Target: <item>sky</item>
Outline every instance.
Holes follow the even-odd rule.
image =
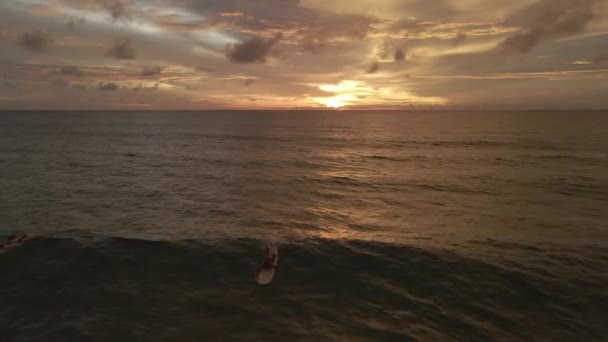
[[[608,1],[602,0],[184,0],[9,0],[0,2],[0,110],[27,109],[76,110],[335,109],[608,109]]]

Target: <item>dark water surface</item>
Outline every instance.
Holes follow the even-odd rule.
[[[30,231],[36,237],[0,255],[0,341],[110,341],[288,340],[603,340],[608,331],[608,112],[119,112],[71,113],[0,112],[0,238],[16,231]],[[252,278],[261,260],[263,242],[278,241],[282,259],[275,281],[268,287],[258,287]]]

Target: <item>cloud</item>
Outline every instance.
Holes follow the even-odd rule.
[[[82,84],[71,84],[72,88],[77,89],[83,91],[85,91],[87,89],[86,85]]]
[[[371,30],[371,26],[377,20],[364,16],[327,13],[310,13],[304,12],[295,22],[287,22],[284,28],[285,32],[290,31],[295,33],[286,36],[286,40],[291,40],[298,44],[302,50],[317,53],[326,46],[338,45],[351,40],[365,38]]]
[[[372,74],[370,73],[374,73],[378,71],[380,66],[378,62],[373,62],[372,64],[366,72],[367,73]]]
[[[377,35],[386,35],[395,39],[401,39],[406,38],[411,40],[416,39],[422,40],[429,39],[438,39],[453,40],[457,37],[463,35],[470,36],[485,37],[500,35],[511,32],[516,31],[515,25],[508,26],[501,20],[453,22],[448,20],[437,18],[439,21],[433,21],[416,18],[398,20],[387,21],[374,25],[379,29],[374,33]]]
[[[461,32],[457,34],[451,41],[454,46],[457,46],[464,42],[467,38],[467,34]]]
[[[131,14],[135,6],[133,4],[130,0],[97,0],[97,3],[107,11],[111,18],[115,22],[121,20],[127,21],[131,19]]]
[[[86,23],[86,19],[83,17],[70,17],[67,22],[67,26],[72,30],[76,28],[77,25],[81,25]]]
[[[65,66],[60,69],[60,70],[62,74],[72,76],[76,76],[80,77],[84,76],[84,72],[77,67],[75,66]]]
[[[54,79],[50,81],[53,85],[60,87],[66,87],[70,85],[69,81],[62,79]]]
[[[585,66],[595,64],[591,61],[578,60],[570,63],[572,65],[581,66]]]
[[[587,26],[594,18],[592,6],[598,0],[541,0],[518,11],[505,21],[507,24],[520,27],[518,31],[504,39],[496,48],[497,51],[504,54],[521,54],[529,52],[535,47],[542,42],[579,33],[585,30]]]
[[[144,67],[141,74],[143,76],[149,77],[150,76],[156,76],[161,74],[162,72],[162,67]]]
[[[518,32],[508,37],[504,40],[497,46],[497,50],[506,54],[519,53],[523,54],[528,52],[532,50],[543,38],[544,33],[542,29],[534,29],[525,31]]]
[[[319,52],[321,49],[325,47],[325,42],[321,39],[317,37],[314,37],[312,34],[308,33],[303,36],[300,41],[299,44],[303,51],[306,51],[311,52],[315,54]]]
[[[156,83],[154,85],[147,87],[141,84],[136,85],[138,86],[132,87],[131,86],[131,90],[136,91],[144,90],[143,91],[155,90],[159,89],[159,85],[160,84]]]
[[[164,15],[157,15],[151,18],[154,23],[155,24],[165,29],[184,32],[207,30],[212,29],[218,25],[219,21],[217,18],[209,18],[203,21],[202,20],[191,15],[171,14],[166,14]]]
[[[136,58],[136,54],[135,51],[131,45],[131,39],[124,39],[116,44],[106,51],[105,55],[108,57],[112,57],[118,59],[131,60]]]
[[[394,61],[397,62],[401,62],[405,60],[405,54],[402,49],[401,50],[400,48],[396,50],[394,54]]]
[[[58,6],[55,4],[50,4],[32,3],[30,4],[24,4],[26,7],[26,12],[31,15],[40,16],[51,16],[57,14]]]
[[[52,39],[46,34],[41,31],[35,31],[33,32],[24,32],[18,39],[17,44],[24,49],[36,52],[42,52],[47,51],[49,46],[52,42]]]
[[[405,60],[405,54],[402,48],[394,48],[394,45],[386,41],[376,48],[376,52],[375,57],[379,60],[385,61],[390,58],[392,49],[395,49],[392,54],[392,59],[396,62],[400,62]]]
[[[246,41],[228,46],[228,50],[226,54],[229,60],[236,63],[264,63],[269,52],[273,45],[279,41],[282,37],[282,33],[277,33],[272,39],[265,40],[257,36],[255,36]]]
[[[533,3],[549,3],[542,0],[515,0],[507,5],[497,0],[438,0],[455,9],[452,16],[426,16],[409,10],[408,6],[436,6],[422,0],[382,0],[373,4],[368,0],[354,0],[347,8],[338,0],[313,0],[319,3],[336,3],[336,11],[311,6],[309,0],[132,0],[118,7],[113,17],[100,0],[35,0],[41,3],[58,4],[54,14],[36,16],[19,12],[22,6],[9,6],[6,16],[10,22],[0,22],[0,39],[12,46],[5,46],[0,58],[23,60],[30,66],[17,65],[5,67],[9,72],[23,94],[3,87],[0,78],[0,92],[4,96],[19,96],[23,101],[39,107],[117,108],[144,98],[157,108],[199,108],[213,103],[231,107],[271,108],[287,106],[301,107],[316,106],[313,97],[328,95],[307,85],[317,82],[336,84],[345,79],[355,79],[371,89],[384,89],[358,95],[356,102],[342,97],[331,101],[354,102],[358,105],[392,106],[401,102],[417,103],[408,96],[444,97],[457,103],[476,98],[466,92],[480,92],[479,101],[490,102],[498,97],[486,89],[493,88],[498,95],[503,93],[502,85],[519,83],[512,91],[512,97],[529,96],[531,103],[543,105],[544,94],[562,95],[579,86],[586,90],[600,91],[606,79],[577,76],[570,77],[570,82],[555,82],[552,75],[542,78],[469,78],[457,78],[461,89],[452,94],[446,85],[454,74],[463,76],[496,73],[573,69],[578,70],[597,69],[608,64],[570,65],[573,61],[593,62],[602,51],[604,23],[594,18],[582,32],[561,36],[562,32],[578,29],[576,24],[566,25],[549,18],[534,18],[529,14],[541,11],[526,9]],[[32,32],[39,29],[55,40],[48,48],[51,53],[34,54],[16,45],[17,38],[25,31]],[[533,58],[504,58],[504,64],[495,49],[502,40],[510,53],[525,53],[539,46],[543,49]],[[55,78],[69,81],[69,88],[54,87],[51,83]],[[598,6],[593,5],[593,17],[604,19]],[[606,107],[606,98],[594,100],[593,105]],[[117,85],[115,90],[99,91],[110,83]],[[126,102],[103,101],[117,95]],[[509,8],[495,15],[493,6]],[[77,85],[87,85],[88,92],[77,91]],[[284,35],[280,41],[272,42],[278,31]],[[154,86],[159,81],[158,91],[143,91]],[[202,64],[209,68],[203,72],[196,69]],[[283,55],[290,58],[274,66]],[[99,37],[109,39],[99,47]],[[78,17],[86,18],[86,24],[81,26]],[[562,8],[564,0],[552,0]],[[567,19],[576,15],[557,13]],[[188,105],[190,99],[201,101],[194,105]],[[70,31],[68,21],[73,21],[74,31]]]
[[[97,84],[97,89],[101,91],[114,91],[119,89],[119,86],[116,84],[111,82],[105,83],[101,82]]]
[[[604,52],[599,54],[592,59],[593,63],[598,64],[608,63],[608,52]]]
[[[240,0],[209,0],[207,1],[184,1],[182,6],[189,10],[184,13],[157,16],[158,21],[164,22],[174,29],[182,31],[201,30],[211,27],[218,31],[225,31],[261,37],[270,37],[278,32],[282,32],[285,43],[294,46],[298,46],[301,50],[316,53],[326,46],[338,45],[355,38],[364,38],[371,29],[372,24],[380,20],[364,15],[348,14],[316,9],[307,6],[300,0],[258,0],[254,1]],[[201,21],[200,16],[206,18]]]
[[[380,59],[384,59],[388,56],[390,47],[391,47],[389,43],[388,42],[384,42],[384,43],[377,47],[376,57]]]

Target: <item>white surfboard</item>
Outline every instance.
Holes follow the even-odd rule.
[[[260,285],[268,285],[272,280],[275,274],[278,265],[279,259],[278,248],[275,246],[269,246],[270,251],[276,255],[273,265],[274,267],[268,269],[264,269],[263,265],[259,267],[257,278],[257,283]]]

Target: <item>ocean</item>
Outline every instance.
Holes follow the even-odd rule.
[[[0,240],[15,232],[27,232],[32,238],[0,255],[0,341],[204,341],[208,340],[467,341],[607,340],[608,330],[608,111],[208,111],[198,112],[0,112]],[[256,284],[255,275],[268,242],[279,244],[280,263],[272,284],[263,287]]]

